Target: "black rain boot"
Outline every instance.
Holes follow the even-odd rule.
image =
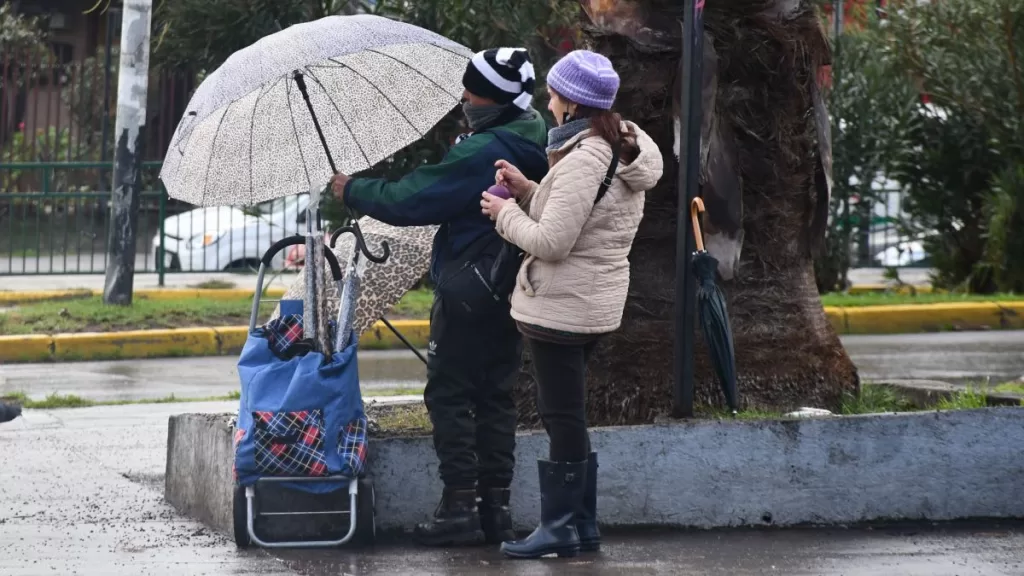
[[[479,509],[482,528],[488,544],[498,544],[515,539],[515,533],[513,529],[510,508],[510,490],[506,488],[481,488]]]
[[[576,511],[580,508],[586,479],[587,461],[573,463],[538,460],[541,498],[541,523],[526,539],[510,542],[506,542],[501,545],[501,550],[507,557],[530,559],[552,554],[556,554],[560,557],[576,557],[580,550],[580,543],[575,524]]]
[[[445,488],[440,502],[431,521],[419,524],[415,527],[414,534],[415,539],[419,544],[427,546],[469,546],[483,544],[485,535],[481,529],[480,518],[477,505],[477,489],[453,489]]]
[[[585,487],[581,505],[576,515],[576,527],[580,542],[580,551],[585,552],[596,552],[600,550],[601,537],[598,526],[596,506],[597,490],[597,473],[598,465],[596,452],[591,452],[589,456]]]
[[[10,422],[22,414],[22,410],[21,406],[15,403],[0,400],[0,423]]]

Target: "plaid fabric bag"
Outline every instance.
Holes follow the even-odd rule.
[[[288,358],[278,356],[271,342],[270,330],[255,330],[249,336],[238,363],[241,391],[240,406],[235,436],[235,470],[238,483],[248,487],[264,476],[338,477],[340,483],[365,474],[367,454],[367,424],[359,384],[356,338],[344,351],[328,355],[314,351]],[[339,489],[338,482],[290,483],[289,487],[310,492],[324,493]],[[283,331],[275,343],[286,342],[289,331]],[[296,325],[289,320],[278,325],[282,328]]]
[[[365,470],[367,443],[368,422],[366,417],[361,417],[352,421],[339,432],[338,451],[341,457],[345,475],[353,477],[363,476]]]
[[[326,454],[324,448],[324,424],[322,414],[320,410],[293,412],[254,412],[253,417],[256,449],[255,460],[257,468],[266,475],[321,477],[327,474]]]

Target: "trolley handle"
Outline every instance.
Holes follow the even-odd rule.
[[[266,251],[261,260],[261,263],[264,267],[269,268],[274,257],[282,250],[290,246],[305,244],[306,237],[302,235],[294,235],[280,240],[275,243]],[[335,281],[340,281],[342,278],[342,272],[336,256],[330,249],[324,251],[325,258],[330,266],[332,275]],[[307,255],[308,259],[312,255]]]
[[[341,234],[348,232],[352,233],[356,238],[356,244],[359,251],[370,261],[378,264],[382,264],[387,261],[390,256],[390,246],[386,240],[381,242],[383,252],[381,256],[376,256],[370,252],[367,246],[362,232],[357,222],[354,222],[350,225],[339,228],[332,233],[329,240],[330,247],[334,248],[337,241]]]

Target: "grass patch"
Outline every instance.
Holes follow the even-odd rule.
[[[0,335],[12,335],[99,332],[197,327],[238,326],[248,325],[251,303],[250,299],[208,299],[191,297],[152,300],[135,296],[132,306],[106,306],[99,295],[70,300],[32,302],[10,308],[0,315]],[[391,317],[406,319],[428,319],[433,297],[430,290],[416,290],[408,293],[393,309]],[[263,308],[260,323],[265,322],[273,312],[274,306],[268,303]],[[221,283],[220,289],[228,289],[230,284],[212,280]]]
[[[907,399],[890,387],[874,385],[862,385],[858,394],[848,393],[844,394],[839,412],[844,415],[850,415],[895,412],[904,412],[916,410],[915,406]]]
[[[1024,300],[1024,295],[1008,293],[987,295],[941,293],[932,293],[912,295],[889,292],[880,293],[849,294],[839,293],[829,293],[821,296],[823,306],[850,307],[921,304],[948,303],[983,302],[1015,301]]]
[[[190,288],[216,290],[222,290],[233,289],[237,287],[236,283],[217,279],[213,279],[195,284],[189,285]]]
[[[966,390],[956,392],[948,398],[941,399],[937,404],[935,408],[938,410],[960,410],[984,408],[988,406],[986,392],[968,386]]]
[[[993,391],[1004,393],[1015,394],[1019,394],[1024,395],[1024,384],[1015,382],[1010,382],[1002,384],[995,387]]]
[[[432,290],[426,289],[417,289],[406,293],[399,303],[394,306],[390,315],[394,319],[403,319],[424,320],[429,319],[433,300],[433,294]]]
[[[370,431],[373,436],[382,437],[393,437],[418,436],[430,434],[432,430],[432,425],[425,406],[419,403],[410,405],[370,405],[367,409],[367,416],[371,423]]]
[[[150,300],[136,297],[131,306],[111,306],[103,304],[101,296],[75,300],[55,302],[51,301],[28,304],[14,308],[0,315],[0,335],[96,332],[107,332],[133,330],[247,325],[252,303],[248,299],[230,300],[212,300],[192,298],[169,300]],[[265,314],[268,318],[272,310],[268,305]]]
[[[13,401],[28,409],[58,409],[79,408],[101,406],[115,406],[145,404],[158,404],[181,403],[224,401],[237,400],[241,397],[239,392],[234,391],[226,395],[198,398],[179,398],[172,394],[168,396],[160,398],[132,400],[96,401],[82,398],[74,394],[65,395],[54,393],[50,394],[43,400],[32,400],[25,394],[20,392],[4,396],[0,399]]]

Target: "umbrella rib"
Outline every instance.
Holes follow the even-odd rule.
[[[431,78],[422,72],[406,62],[399,59],[389,54],[372,49],[367,49],[366,52],[373,53],[390,59],[404,66],[418,74],[431,83],[443,92],[454,98],[458,99],[462,96],[458,94],[453,94],[446,89]]]
[[[286,93],[286,100],[293,129],[293,134],[295,138],[302,166],[307,179],[308,186],[312,187],[312,181],[308,171],[305,160],[300,139],[295,121],[294,111],[292,107],[291,98],[291,83],[287,82],[285,83]]]
[[[227,104],[219,121],[211,143],[211,151],[207,161],[207,165],[204,177],[204,186],[201,200],[204,206],[206,203],[206,195],[208,187],[210,168],[211,168],[216,151],[216,142],[225,119],[229,112],[234,102]]]
[[[334,108],[345,127],[348,131],[353,141],[363,156],[368,168],[371,168],[373,164],[370,161],[366,153],[356,137],[354,132],[347,121],[344,115],[330,93],[315,74],[311,68],[307,67],[306,69],[310,76],[321,88]]]
[[[332,61],[351,71],[366,82],[381,95],[404,120],[419,134],[420,138],[424,137],[425,133],[421,132],[395,103],[388,97],[386,93],[366,77],[350,66],[332,59],[329,59]]]
[[[260,101],[280,80],[263,89],[256,99],[253,105],[253,113],[250,120],[249,141],[249,163],[250,205],[255,204],[254,199],[254,184],[253,179],[254,171],[252,167],[253,161],[254,127],[256,115]]]

